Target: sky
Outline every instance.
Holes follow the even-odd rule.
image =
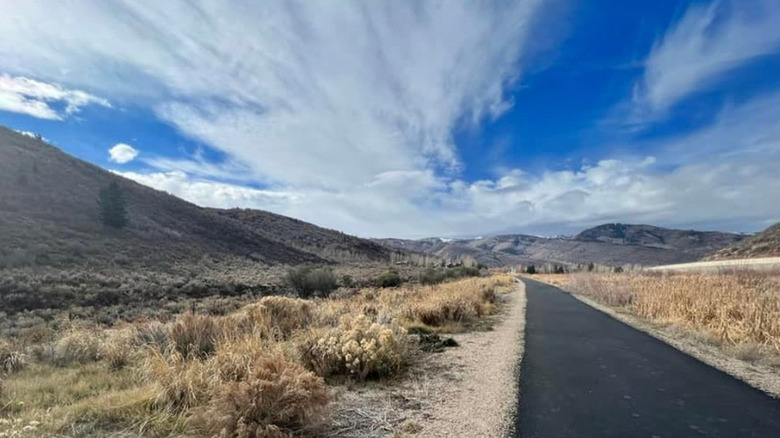
[[[64,151],[136,181],[204,206],[259,208],[364,237],[460,237],[517,232],[542,235],[571,234],[598,223],[617,222],[754,233],[780,220],[780,3],[776,0],[688,1],[657,0],[375,1],[331,0],[242,2],[166,0],[84,0],[68,2],[0,0],[0,123],[22,132],[40,135]]]

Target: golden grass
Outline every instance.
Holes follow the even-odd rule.
[[[407,365],[410,340],[404,327],[423,327],[441,331],[458,331],[494,311],[495,294],[513,286],[514,278],[507,275],[456,281],[433,286],[408,286],[392,289],[365,289],[349,296],[309,301],[282,297],[267,297],[223,317],[184,313],[171,322],[148,321],[105,329],[86,324],[72,324],[61,336],[22,348],[12,342],[0,341],[0,356],[10,363],[11,354],[27,358],[2,380],[0,399],[0,436],[70,435],[104,436],[113,431],[132,431],[143,436],[167,436],[185,432],[188,436],[267,437],[301,436],[315,433],[328,417],[328,378],[339,375],[356,381],[393,375]]]
[[[624,308],[633,313],[649,320],[665,324],[671,324],[696,331],[703,331],[721,342],[729,345],[756,344],[761,348],[780,353],[780,283],[770,275],[737,272],[716,274],[618,274],[584,274],[570,277],[569,289],[607,305]]]

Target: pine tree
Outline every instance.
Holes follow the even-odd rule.
[[[119,229],[123,227],[127,224],[127,220],[126,200],[122,191],[117,181],[112,181],[108,186],[100,191],[99,202],[101,210],[101,215],[102,223],[106,226]]]

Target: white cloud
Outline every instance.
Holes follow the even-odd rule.
[[[109,157],[110,161],[121,164],[127,163],[135,159],[138,155],[139,151],[127,144],[119,143],[109,149]]]
[[[391,1],[367,6],[360,2],[307,2],[269,1],[261,7],[217,1],[190,2],[184,1],[108,3],[96,0],[67,5],[35,0],[8,4],[0,18],[0,55],[4,68],[18,74],[36,73],[49,80],[81,86],[120,100],[129,99],[154,107],[158,115],[188,135],[226,153],[233,160],[248,165],[261,179],[284,185],[342,188],[371,181],[375,175],[389,171],[435,168],[445,172],[456,171],[461,165],[451,137],[456,124],[499,115],[513,105],[505,96],[505,87],[519,76],[519,61],[527,40],[526,32],[541,0],[491,3]]]
[[[183,172],[177,171],[146,173],[113,171],[117,174],[153,188],[170,193],[202,206],[221,208],[229,208],[264,205],[269,210],[284,204],[300,202],[302,196],[297,194],[263,190],[211,181],[195,179]]]
[[[708,5],[700,4],[691,6],[654,46],[646,62],[644,76],[635,89],[634,102],[640,116],[654,116],[662,113],[687,96],[710,86],[726,73],[756,57],[777,52],[780,46],[780,3],[775,0],[735,0],[731,1],[714,1]]]
[[[739,160],[726,163],[711,162],[680,167],[669,173],[662,173],[640,161],[605,160],[592,167],[576,171],[548,172],[536,178],[517,171],[496,180],[479,181],[469,184],[459,180],[448,181],[431,179],[429,175],[394,175],[388,185],[382,178],[371,184],[337,192],[318,190],[263,190],[193,178],[182,172],[163,172],[144,174],[126,172],[121,175],[204,206],[228,208],[237,206],[262,209],[301,218],[321,225],[371,237],[385,236],[410,237],[474,235],[502,231],[546,232],[575,231],[584,227],[607,221],[628,221],[666,225],[711,227],[715,218],[721,223],[756,225],[768,217],[780,218],[777,201],[780,185],[773,162],[747,162]],[[416,196],[401,193],[403,187],[415,188]]]
[[[83,106],[94,104],[109,107],[109,102],[80,90],[65,89],[58,85],[39,81],[24,77],[4,74],[0,76],[0,110],[26,114],[37,118],[53,120],[62,120],[65,116],[77,113]],[[50,105],[53,101],[65,106],[64,111],[58,111]]]
[[[695,133],[644,147],[659,155],[602,160],[592,165],[573,170],[550,171],[537,175],[518,169],[511,170],[494,179],[469,183],[455,177],[438,176],[432,171],[391,171],[378,174],[370,181],[340,190],[284,187],[260,190],[195,178],[180,171],[124,175],[150,186],[167,191],[201,205],[220,207],[238,206],[265,209],[365,236],[423,237],[475,235],[506,231],[549,233],[572,232],[602,222],[624,221],[688,227],[725,227],[734,231],[756,230],[766,225],[768,218],[780,221],[780,180],[776,175],[780,154],[780,114],[771,109],[780,107],[780,92],[722,112],[712,126]]]
[[[770,101],[727,110],[713,127],[698,134],[649,147],[656,159],[641,156],[606,159],[588,167],[535,174],[526,169],[512,169],[490,180],[471,182],[460,179],[461,162],[452,139],[455,128],[498,116],[516,103],[505,97],[506,89],[522,72],[523,52],[532,39],[526,34],[542,2],[537,0],[492,3],[441,1],[336,2],[268,1],[259,9],[243,3],[167,1],[107,2],[97,0],[66,3],[31,0],[6,4],[0,17],[2,69],[15,75],[34,77],[149,108],[184,134],[224,153],[227,158],[218,164],[201,158],[148,157],[142,160],[156,170],[150,173],[121,173],[142,183],[207,206],[262,208],[365,236],[475,235],[504,230],[550,230],[553,225],[571,229],[611,220],[700,225],[714,219],[744,224],[780,215],[776,125]],[[655,47],[637,95],[637,103],[660,112],[747,58],[765,53],[778,32],[770,26],[776,8],[766,1],[767,17],[753,17],[737,7],[722,22],[709,18],[709,8],[692,8]],[[235,183],[260,182],[265,190],[215,181],[221,179]],[[703,152],[693,160],[685,158],[693,148]],[[724,154],[745,149],[745,153],[730,158]]]

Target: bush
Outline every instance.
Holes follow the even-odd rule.
[[[323,377],[340,374],[353,376],[361,380],[373,377],[380,377],[390,375],[401,369],[405,361],[406,353],[406,330],[396,326],[387,326],[371,322],[364,314],[354,318],[345,317],[339,327],[329,330],[313,330],[305,334],[301,346],[303,358],[316,373]]]
[[[227,317],[223,325],[224,335],[228,338],[234,339],[250,335],[281,341],[287,339],[294,331],[304,328],[312,322],[313,314],[311,303],[305,300],[274,296],[269,296],[261,299],[258,303],[244,306],[241,311]]]
[[[529,265],[526,269],[526,273],[529,274],[536,274],[536,269],[535,265]]]
[[[422,288],[421,292],[416,298],[400,303],[403,307],[403,316],[406,321],[414,323],[419,323],[429,326],[441,327],[453,323],[458,323],[475,319],[492,313],[494,308],[493,304],[495,300],[495,288],[503,284],[501,281],[484,281],[480,279],[466,279],[438,286]]]
[[[446,268],[429,268],[420,275],[419,279],[421,284],[428,285],[438,284],[448,280],[452,280],[467,277],[475,277],[480,276],[480,272],[479,268],[459,266],[460,267]]]
[[[171,412],[181,413],[191,408],[205,404],[210,398],[211,391],[215,382],[213,374],[204,362],[197,360],[188,360],[179,353],[174,351],[169,354],[159,350],[150,350],[143,364],[143,375],[150,381],[156,383],[157,391],[155,403],[158,407]]]
[[[136,334],[136,339],[135,343],[143,346],[154,347],[161,349],[163,349],[169,345],[170,339],[170,328],[164,324],[158,321],[151,321],[137,325]]]
[[[419,279],[420,283],[424,285],[431,285],[440,283],[444,281],[446,277],[444,269],[427,268],[424,272],[420,274]]]
[[[188,312],[178,317],[174,323],[170,331],[171,346],[176,351],[182,355],[184,359],[197,358],[201,359],[210,355],[214,352],[216,343],[220,333],[219,327],[214,317],[203,315],[198,315]]]
[[[324,424],[329,396],[323,380],[309,371],[277,354],[270,354],[255,359],[252,367],[247,369],[248,374],[237,381],[228,382],[220,386],[204,411],[199,417],[199,422],[208,436],[252,438],[264,438],[289,437],[304,430],[309,431]]]
[[[137,330],[132,326],[128,326],[122,329],[117,329],[107,330],[99,349],[100,358],[105,362],[110,370],[114,371],[122,369],[130,363],[134,345],[138,338]]]
[[[398,271],[392,269],[383,273],[376,279],[376,283],[378,287],[384,288],[389,287],[396,287],[401,285],[402,281]]]
[[[75,363],[84,363],[98,361],[101,357],[101,345],[102,335],[99,329],[95,328],[72,327],[59,339],[49,346],[44,354],[49,361],[58,366],[65,366]]]
[[[21,371],[27,365],[27,356],[13,347],[10,343],[0,338],[0,374],[4,373],[9,374]]]
[[[317,293],[327,296],[338,287],[336,276],[331,269],[324,267],[317,268],[309,266],[301,266],[288,270],[287,279],[289,283],[298,294],[303,298],[307,298],[312,296]]]
[[[345,274],[343,274],[341,280],[341,285],[348,288],[353,287],[355,283],[353,277],[349,275]]]

